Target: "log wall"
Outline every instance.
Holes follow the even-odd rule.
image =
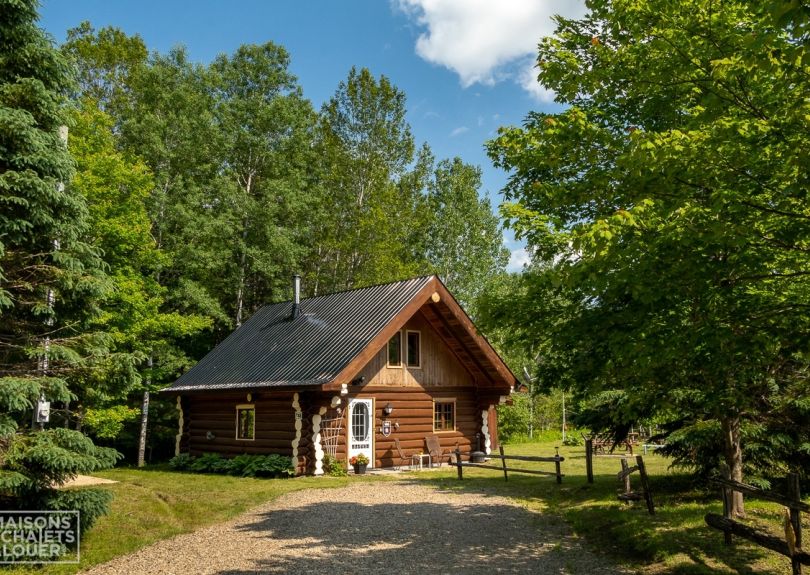
[[[186,396],[183,400],[185,425],[188,430],[187,452],[194,456],[206,453],[214,452],[229,456],[241,454],[262,454],[275,453],[292,456],[292,441],[295,436],[294,415],[291,391],[283,392],[260,392],[252,394],[252,400],[248,402],[246,393],[229,393]],[[236,405],[251,404],[255,406],[255,440],[236,440]],[[209,432],[215,436],[212,440],[207,437]]]
[[[374,398],[374,425],[373,430],[375,461],[374,467],[392,467],[400,463],[393,440],[397,437],[406,456],[422,451],[426,452],[425,437],[434,434],[438,436],[443,449],[453,450],[457,445],[465,456],[475,448],[475,434],[481,431],[482,409],[475,387],[445,387],[428,389],[412,388],[394,388],[386,386],[363,386],[363,389],[344,397],[343,407],[348,408],[348,401],[354,398]],[[433,432],[434,399],[456,399],[455,431]],[[383,409],[390,402],[394,410],[389,419],[392,425],[392,433],[387,437],[382,435]],[[345,425],[338,445],[337,456],[339,460],[346,461],[348,430]],[[314,400],[316,404],[327,405],[332,395],[325,395]]]

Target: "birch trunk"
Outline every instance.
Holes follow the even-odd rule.
[[[151,384],[152,377],[153,357],[151,353],[148,359],[148,374],[146,380],[146,385],[147,389],[144,391],[142,405],[141,423],[139,439],[138,457],[137,462],[138,467],[143,467],[145,464],[145,454],[148,425],[148,414],[150,398],[149,388]]]

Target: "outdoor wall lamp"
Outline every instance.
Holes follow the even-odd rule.
[[[383,412],[386,417],[390,417],[394,409],[390,402],[386,404],[387,405],[383,408]]]
[[[352,386],[353,385],[361,385],[365,382],[365,377],[363,376],[359,376],[351,381]]]

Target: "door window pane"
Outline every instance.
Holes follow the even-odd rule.
[[[358,442],[366,441],[368,437],[369,427],[369,416],[367,403],[358,403],[354,405],[352,413],[352,419],[351,423],[352,427],[352,435],[353,441]]]

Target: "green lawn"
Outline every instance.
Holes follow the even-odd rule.
[[[457,481],[455,468],[418,476],[423,480],[438,483],[445,487],[499,494],[515,498],[530,508],[558,514],[564,518],[576,534],[584,538],[591,548],[602,551],[615,562],[629,567],[635,572],[647,574],[760,573],[790,573],[790,564],[787,558],[736,538],[733,547],[724,546],[722,533],[706,526],[703,517],[708,512],[722,514],[722,506],[718,489],[708,493],[694,488],[690,476],[669,470],[667,458],[648,453],[645,460],[657,513],[650,517],[643,501],[630,504],[621,503],[615,496],[622,488],[615,475],[622,469],[619,460],[597,457],[594,461],[594,485],[586,482],[584,447],[561,447],[560,452],[567,460],[561,465],[565,476],[561,485],[557,485],[554,479],[513,473],[505,483],[502,472],[464,468],[464,481]],[[749,522],[782,536],[782,508],[778,505],[746,498],[746,508]],[[506,445],[506,455],[554,455],[554,442]],[[553,464],[508,461],[508,466],[553,470]],[[639,474],[633,473],[632,488],[640,490]]]
[[[611,562],[628,566],[634,572],[650,574],[751,573],[790,573],[788,559],[738,539],[734,547],[724,547],[722,533],[706,527],[702,517],[708,512],[722,513],[719,493],[694,490],[687,475],[669,472],[667,459],[652,454],[645,457],[657,511],[654,517],[648,515],[643,502],[626,505],[615,499],[620,486],[615,475],[621,468],[617,459],[595,458],[595,484],[588,485],[585,476],[584,447],[562,447],[564,480],[560,486],[552,478],[514,474],[505,483],[502,472],[467,468],[464,481],[457,481],[455,467],[407,475],[409,479],[437,484],[444,488],[510,496],[532,509],[560,515],[591,548],[606,554]],[[172,472],[163,467],[141,469],[121,468],[97,474],[121,483],[107,486],[115,495],[111,511],[82,539],[82,569],[135,550],[152,542],[228,519],[287,492],[314,487],[327,488],[346,486],[349,482],[387,480],[379,477],[331,477],[267,480]],[[774,504],[747,499],[749,519],[778,533],[781,528],[781,508]],[[555,442],[508,444],[505,453],[519,455],[553,455]],[[6,571],[15,574],[73,574],[79,569],[74,564],[32,569],[19,568]],[[510,466],[553,470],[553,465],[511,461]],[[638,474],[633,474],[633,487],[638,487]]]

